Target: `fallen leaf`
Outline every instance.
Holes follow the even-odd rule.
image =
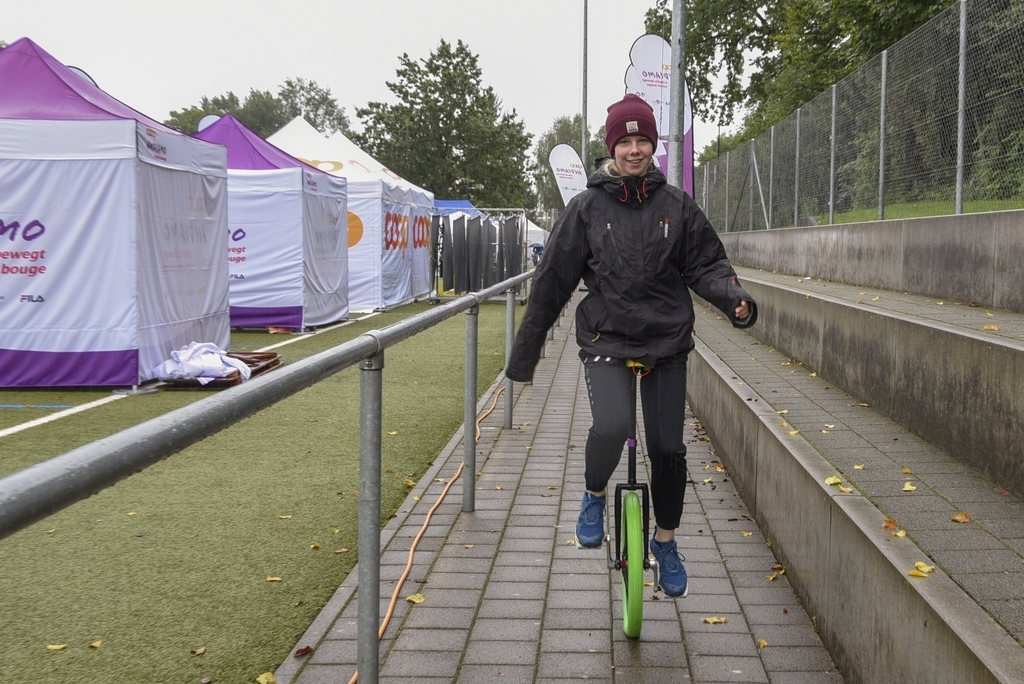
[[[888,518],[883,523],[883,529],[894,529],[897,527],[897,523],[894,519]]]
[[[966,512],[960,512],[952,517],[951,520],[958,523],[968,523],[972,522],[972,518],[970,514]]]
[[[910,468],[906,467],[902,468],[902,473],[905,474],[912,474],[912,470]]]
[[[278,518],[284,520],[293,518],[292,517],[292,515],[278,515]]]
[[[798,434],[799,434],[799,430],[793,430],[788,432],[789,435],[794,436]]]
[[[908,573],[909,576],[918,577],[929,577],[926,573],[921,572],[916,569],[911,569]]]
[[[465,544],[463,548],[470,549],[474,548],[474,544]]]
[[[710,469],[710,465],[708,464],[707,464],[703,466],[703,470],[707,471],[708,470]]]
[[[1000,326],[993,324],[988,324],[982,327],[982,329],[986,331],[996,331],[1000,330]]]
[[[724,624],[728,622],[728,618],[725,616],[711,616],[703,618],[703,622],[707,624]]]
[[[349,549],[345,547],[344,547],[337,549],[334,554],[338,554],[347,553]]]
[[[136,511],[130,511],[126,514],[129,516],[133,516],[137,515]]]
[[[47,644],[46,649],[53,651],[59,651],[67,649],[67,644]]]
[[[901,529],[893,533],[893,536],[897,537],[902,538],[906,536],[906,531]]]
[[[869,407],[869,404],[867,403],[859,403],[858,406],[863,407]]]
[[[503,490],[503,486],[501,485],[496,485],[495,488],[497,490]]]
[[[421,499],[422,498],[418,495],[414,495],[412,498],[416,501],[420,501]]]
[[[903,491],[907,492],[911,492],[916,491],[917,487],[913,485],[910,481],[908,481],[904,484]]]
[[[830,431],[826,429],[823,429],[822,428],[821,433],[825,434],[829,434],[830,432]]]
[[[414,480],[410,479],[404,479],[403,484],[407,487],[412,487],[416,484]]]
[[[268,575],[266,577],[266,581],[269,582],[281,582],[283,578],[274,576]]]
[[[786,573],[786,569],[784,565],[777,563],[771,566],[772,570],[784,575]]]
[[[836,475],[834,475],[827,478],[824,482],[826,485],[833,486],[841,484],[842,481],[840,477]]]
[[[708,477],[710,478],[706,478],[703,482],[706,484],[709,483],[713,481],[713,477]]]
[[[313,550],[319,550],[321,547],[321,543],[317,541],[316,541],[309,547]]]
[[[809,377],[817,377],[817,376],[816,372],[812,372]]]
[[[294,657],[300,657],[307,654],[312,653],[314,649],[309,645],[298,648],[294,653]]]
[[[46,531],[47,534],[52,534],[56,531],[55,529],[51,529]]]
[[[773,573],[770,575],[766,576],[766,581],[770,582],[775,581],[778,577],[778,573]]]
[[[212,684],[213,680],[212,681],[212,677],[205,677],[200,680],[200,684]]]
[[[784,427],[782,428],[788,427],[788,426],[787,422],[783,421],[781,422],[780,423],[780,427]]]
[[[272,672],[265,672],[256,678],[257,684],[277,684],[277,680]]]
[[[391,435],[396,435],[398,434],[397,431],[390,431],[386,434]]]
[[[405,601],[416,604],[424,603],[425,597],[420,593],[416,593],[407,597]]]
[[[770,644],[764,639],[762,638],[758,640],[758,645],[759,649],[766,647]]]
[[[556,486],[552,485],[547,487],[548,490],[556,490],[559,488]]]
[[[826,424],[828,423],[824,424],[824,427],[830,429],[834,429],[836,425],[832,424]]]
[[[89,648],[97,649],[102,647],[104,641],[100,640],[96,640],[98,641],[90,642],[88,645]]]
[[[934,571],[934,566],[919,561],[915,563],[915,568],[920,571],[929,574]]]
[[[197,648],[192,650],[191,652],[193,655],[197,655],[197,656],[205,654],[206,650],[207,650],[205,646],[203,647]]]
[[[876,296],[872,298],[871,301],[878,301],[880,297],[878,296]]]
[[[865,465],[861,464],[854,464],[853,467],[856,470],[863,470],[865,469]]]
[[[943,301],[939,301],[935,303],[938,305],[943,305],[944,303]]]
[[[789,410],[787,409],[783,410],[777,411],[777,414],[783,415],[788,414]],[[788,364],[783,364],[786,365],[790,365]]]
[[[753,532],[747,531],[741,531],[741,535],[744,537],[749,537],[753,535]]]
[[[849,493],[853,492],[853,488],[840,485],[839,490],[843,493]]]
[[[339,527],[332,527],[331,530],[332,534],[337,534],[340,532],[341,528]]]

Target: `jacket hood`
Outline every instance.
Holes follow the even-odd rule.
[[[588,178],[587,188],[600,188],[612,195],[620,202],[625,205],[638,206],[646,202],[652,193],[667,182],[665,177],[653,161],[647,173],[640,177],[615,175],[610,163],[605,163]]]

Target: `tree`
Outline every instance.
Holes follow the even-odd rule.
[[[343,109],[338,106],[329,88],[321,87],[313,81],[307,81],[301,78],[287,79],[279,91],[280,102],[288,121],[300,115],[315,128],[326,135],[330,135],[337,131],[347,135],[351,133],[349,121]]]
[[[534,183],[537,190],[538,205],[541,210],[552,213],[556,216],[563,209],[563,201],[548,160],[551,150],[558,144],[568,144],[579,152],[582,135],[582,116],[578,114],[573,117],[560,117],[556,119],[549,130],[538,138],[534,150],[535,157],[534,166]],[[609,155],[604,143],[605,132],[603,125],[595,136],[591,137],[588,130],[587,160],[592,170],[595,160]]]
[[[690,0],[687,12],[686,74],[696,115],[728,126],[739,109],[746,109],[743,140],[747,140],[777,122],[945,8],[956,0],[782,0],[774,3],[757,0]],[[647,11],[645,23],[647,31],[671,39],[671,3],[667,0],[657,0],[655,6]],[[713,92],[712,80],[725,79],[720,92]],[[748,60],[753,70],[746,74]]]
[[[531,207],[535,202],[529,183],[528,153],[531,138],[515,111],[504,112],[500,100],[490,86],[484,88],[477,58],[461,40],[454,46],[442,40],[439,46],[428,58],[417,61],[402,53],[396,81],[386,84],[398,100],[397,104],[373,102],[355,112],[364,126],[363,133],[355,136],[356,141],[396,173],[433,192],[435,196],[468,199],[480,207]]]
[[[338,130],[349,133],[349,123],[343,108],[339,108],[329,89],[318,86],[315,82],[298,79],[287,79],[276,97],[269,91],[251,89],[243,104],[233,92],[211,98],[204,96],[199,105],[194,105],[186,109],[172,111],[166,125],[188,134],[197,132],[199,123],[203,117],[210,114],[219,115],[230,114],[259,136],[265,138],[273,134],[296,116],[302,116],[320,132],[329,135]]]
[[[737,109],[750,101],[749,87],[744,87],[743,82],[748,56],[752,56],[756,71],[752,78],[752,84],[760,81],[753,77],[771,67],[775,44],[773,39],[781,23],[783,2],[761,2],[754,0],[688,0],[686,35],[686,75],[695,114],[702,119],[716,121],[724,125],[730,124]],[[647,11],[645,21],[646,32],[660,35],[671,42],[671,0],[657,0],[655,6]],[[712,80],[724,77],[724,84],[720,91],[715,91]]]

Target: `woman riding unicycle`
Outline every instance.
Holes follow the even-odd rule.
[[[587,190],[571,199],[552,230],[534,275],[529,303],[505,372],[508,379],[530,382],[550,328],[582,279],[588,292],[576,310],[577,340],[585,373],[593,421],[585,449],[585,489],[575,535],[578,546],[596,549],[605,539],[606,489],[635,423],[635,367],[641,368],[639,381],[650,473],[650,496],[656,524],[650,546],[661,587],[667,596],[685,596],[688,578],[674,537],[681,515],[687,478],[683,437],[687,355],[694,345],[692,334],[694,315],[690,289],[722,311],[738,328],[753,325],[757,317],[756,303],[740,286],[717,233],[691,197],[668,183],[652,159],[659,134],[651,106],[633,94],[607,108],[606,143],[611,157],[589,178]],[[624,499],[638,498],[635,491],[626,491]],[[627,540],[639,532],[626,530]]]

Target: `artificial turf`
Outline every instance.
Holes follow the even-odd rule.
[[[0,541],[0,659],[4,681],[23,683],[103,683],[254,682],[261,673],[275,670],[357,561],[359,413],[359,371],[351,367],[79,503]],[[407,498],[406,480],[418,480],[463,421],[465,315],[458,315],[385,351],[383,402],[382,509],[384,521]],[[156,394],[128,397],[72,416],[0,438],[0,477],[207,396],[207,391],[161,391]],[[34,405],[81,404],[110,395],[109,391],[0,391],[0,404],[19,407],[0,410],[0,429],[55,411]],[[505,306],[487,303],[479,308],[478,390],[482,395],[504,366]],[[419,302],[278,349],[287,364],[431,307]],[[232,333],[232,350],[251,350],[282,341],[280,334]]]

